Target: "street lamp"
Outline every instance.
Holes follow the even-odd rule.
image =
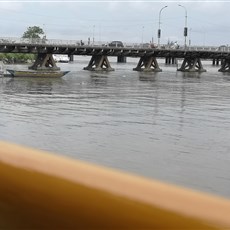
[[[46,28],[44,22],[43,24],[43,28],[44,36],[46,36]]]
[[[161,18],[161,13],[164,8],[168,7],[169,6],[165,6],[162,8],[161,9],[159,13],[159,23],[158,36],[158,47],[160,47],[160,43],[161,31],[160,27],[161,21],[160,22]]]
[[[95,29],[95,25],[93,25],[93,46],[94,44],[94,35]]]
[[[144,26],[142,26],[142,48],[143,46],[143,36],[144,30]]]
[[[184,45],[186,49],[186,38],[188,33],[187,22],[187,11],[186,7],[183,6],[179,4],[178,6],[182,7],[183,9],[184,7],[185,13],[185,21],[184,34],[185,40]]]

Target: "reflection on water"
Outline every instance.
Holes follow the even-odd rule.
[[[20,78],[10,78],[6,80],[5,81],[4,89],[4,93],[11,93],[16,94],[14,93],[42,94],[52,94],[52,89],[53,83],[57,84],[59,81],[60,85],[62,83],[62,79],[56,78],[57,79],[52,79],[36,78],[32,79],[27,77],[23,78],[24,77]]]
[[[230,197],[230,176],[229,172],[230,154],[230,148],[228,132],[230,128],[230,98],[229,89],[230,85],[229,76],[218,72],[218,67],[204,66],[209,71],[202,74],[177,72],[175,66],[161,66],[163,72],[155,73],[148,73],[132,71],[136,64],[134,59],[125,64],[118,64],[112,61],[112,66],[116,70],[106,74],[81,70],[88,64],[88,60],[80,59],[71,64],[60,64],[62,70],[72,71],[61,79],[28,78],[0,78],[1,109],[0,114],[0,139],[6,140],[50,151],[136,173],[142,175]]]

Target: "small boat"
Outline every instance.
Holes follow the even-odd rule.
[[[6,71],[7,71],[14,77],[48,77],[46,78],[51,77],[61,77],[70,72],[71,71],[51,71],[35,70],[27,70],[29,71],[25,70],[20,71],[18,70],[14,70],[6,69]]]

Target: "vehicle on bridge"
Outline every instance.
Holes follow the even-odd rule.
[[[141,48],[151,48],[150,43],[143,43],[142,45],[141,43]]]
[[[219,45],[218,51],[228,51],[228,47],[225,45],[221,45],[220,47]]]
[[[123,43],[120,41],[113,41],[107,45],[110,47],[124,47]]]

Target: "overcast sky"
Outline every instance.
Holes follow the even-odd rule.
[[[95,41],[99,41],[106,42],[114,40],[119,40],[125,42],[136,43],[149,42],[152,40],[157,44],[157,32],[159,25],[159,13],[162,8],[167,5],[169,7],[162,9],[160,18],[161,24],[161,44],[166,43],[169,41],[176,41],[183,46],[184,38],[183,31],[185,24],[185,16],[187,10],[187,22],[188,32],[187,43],[190,39],[192,45],[230,45],[230,1],[145,1],[125,1],[121,0],[117,1],[73,1],[64,0],[62,1],[37,1],[33,0],[27,1],[4,1],[0,0],[0,13],[1,33],[0,37],[21,37],[29,26],[40,26],[45,32],[48,39],[79,40],[86,40],[94,38]],[[183,7],[178,6],[179,3]]]

